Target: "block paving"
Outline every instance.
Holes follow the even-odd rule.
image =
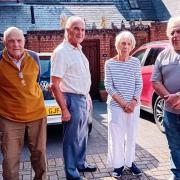
[[[159,131],[154,123],[150,121],[153,117],[145,112],[145,116],[148,116],[148,120],[143,117],[140,120],[137,139],[136,152],[136,159],[135,161],[139,168],[141,168],[143,172],[143,175],[139,177],[134,176],[127,170],[125,170],[124,175],[118,179],[125,180],[133,180],[137,179],[146,180],[168,180],[170,174],[170,170],[169,155],[168,146],[164,134]],[[85,179],[89,180],[93,179],[100,180],[109,180],[116,179],[111,176],[112,168],[108,168],[106,163],[107,153],[107,120],[106,107],[105,103],[99,102],[94,102],[94,116],[93,129],[88,142],[87,161],[97,165],[97,171],[92,173],[87,172],[85,173],[81,173],[81,176]],[[65,175],[63,167],[63,161],[62,157],[58,158],[51,158],[47,160],[47,180],[66,180]],[[20,165],[20,180],[33,180],[34,174],[29,161],[23,161]],[[2,164],[0,164],[0,180],[3,180],[2,175]]]

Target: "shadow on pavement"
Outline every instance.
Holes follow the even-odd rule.
[[[118,178],[124,180],[137,179],[141,179],[146,180],[144,179],[158,180],[158,178],[153,177],[151,171],[159,171],[156,169],[163,165],[160,165],[161,162],[154,156],[149,152],[138,144],[136,146],[136,159],[135,161],[139,168],[142,169],[143,173],[144,174],[140,177],[136,177],[131,175],[131,173],[127,170],[126,169],[124,175],[120,178]],[[107,106],[105,102],[95,101],[93,103],[94,107],[94,111],[93,116],[94,116],[93,129],[94,131],[98,131],[105,139],[106,143],[106,149],[104,149],[104,153],[108,154],[107,153],[107,143],[108,135],[107,137],[108,132],[107,127]],[[140,117],[144,120],[154,123],[153,115],[144,111],[141,110],[141,112]],[[109,172],[111,174],[112,172],[112,168]],[[164,180],[168,178],[164,177]]]
[[[150,113],[143,110],[140,111],[140,116],[141,118],[150,122],[155,123],[155,121],[153,116],[154,115]]]
[[[106,103],[101,102],[97,101],[94,101],[94,110],[93,117],[94,115],[93,124],[93,128],[88,141],[87,157],[88,161],[96,164],[98,168],[98,171],[93,173],[83,173],[82,175],[87,179],[93,179],[102,180],[111,179],[112,169],[107,167],[106,161],[108,148],[107,147],[108,132],[107,129],[107,112]],[[118,179],[127,180],[133,180],[137,179],[148,180],[148,179],[153,180],[158,180],[157,176],[153,175],[154,172],[158,174],[162,165],[162,162],[158,160],[158,154],[153,155],[145,149],[138,143],[136,146],[136,159],[135,161],[139,168],[141,168],[143,172],[143,176],[139,177],[132,176],[128,170],[125,170],[124,175]],[[50,161],[54,159],[62,158],[62,126],[49,126],[47,130],[47,157]],[[25,147],[23,151],[22,161],[29,161],[29,154],[27,146],[27,143],[25,143]],[[64,175],[63,165],[61,165],[56,167],[52,166],[55,170],[60,171]],[[142,118],[148,120],[148,121],[152,119],[152,115],[148,115],[144,114],[141,114]],[[2,164],[2,157],[0,152],[0,161]],[[169,179],[164,176],[164,180]],[[58,176],[62,179],[62,175]],[[49,164],[49,169],[51,166]],[[161,179],[163,179],[162,177],[161,175]],[[167,171],[166,174],[167,177]]]

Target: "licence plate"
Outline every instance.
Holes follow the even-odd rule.
[[[50,106],[52,107],[46,107],[46,111],[48,116],[57,115],[61,115],[61,109],[59,107],[55,106]]]

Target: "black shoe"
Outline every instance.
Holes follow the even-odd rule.
[[[139,176],[142,175],[142,171],[134,164],[136,163],[132,163],[132,165],[129,169],[133,175]]]
[[[68,180],[84,180],[80,177],[76,177],[78,178],[65,178]]]
[[[116,178],[121,177],[123,175],[124,167],[123,165],[121,168],[115,168],[113,171],[112,176]]]
[[[80,172],[94,172],[98,169],[97,168],[95,165],[87,164],[83,169],[79,169],[78,167],[78,171]]]

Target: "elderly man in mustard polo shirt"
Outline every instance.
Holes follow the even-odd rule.
[[[3,166],[3,179],[8,180],[19,180],[19,175],[20,157],[23,146],[25,131],[27,131],[28,145],[31,155],[31,163],[35,173],[34,180],[46,180],[46,126],[47,122],[46,117],[46,112],[42,92],[38,83],[38,79],[40,71],[39,64],[39,58],[35,52],[24,49],[25,41],[22,30],[15,27],[9,27],[4,33],[4,42],[5,48],[0,54],[0,98],[1,102],[0,105],[0,142],[3,159],[2,168]]]

